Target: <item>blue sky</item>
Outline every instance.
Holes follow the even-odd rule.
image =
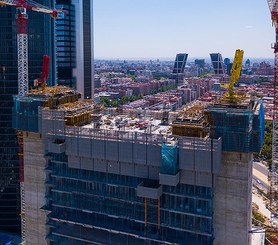
[[[95,58],[167,58],[174,57],[177,52],[185,52],[189,54],[189,57],[208,57],[210,52],[218,52],[222,53],[223,57],[233,57],[235,50],[239,48],[245,50],[245,57],[268,58],[273,58],[273,50],[270,48],[275,39],[274,30],[271,24],[269,9],[266,0],[153,0],[94,0],[94,12]]]

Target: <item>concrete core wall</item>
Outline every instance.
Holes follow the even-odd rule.
[[[26,244],[30,245],[47,244],[45,238],[48,233],[46,225],[47,217],[46,218],[47,213],[41,209],[45,204],[45,187],[46,175],[45,170],[47,163],[45,156],[45,149],[43,141],[38,133],[31,133],[29,132],[24,134],[24,178],[25,200],[25,240]]]
[[[215,178],[214,199],[214,223],[215,245],[250,245],[251,243],[250,233],[247,232],[251,230],[252,194],[252,173],[253,153],[226,152],[222,152],[222,162],[220,172]]]

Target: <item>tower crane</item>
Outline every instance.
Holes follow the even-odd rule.
[[[235,53],[234,60],[231,70],[231,75],[229,84],[225,85],[221,85],[221,87],[226,88],[228,88],[228,91],[225,96],[225,100],[234,101],[236,100],[236,98],[234,90],[234,85],[238,80],[239,79],[242,67],[242,64],[244,52],[243,50],[237,49]]]
[[[59,10],[52,9],[37,3],[31,0],[0,0],[0,6],[11,6],[16,8],[17,30],[17,38],[18,60],[18,96],[24,96],[28,91],[28,33],[28,18],[27,11],[33,11],[42,13],[49,14],[54,18],[65,15],[64,14],[63,10],[59,9]]]
[[[278,227],[278,0],[267,0],[269,7],[271,15],[272,23],[275,29],[276,38],[275,43],[271,46],[274,50],[275,57],[274,62],[274,69],[273,88],[274,93],[273,116],[273,128],[272,151],[272,163],[270,171],[270,199],[271,217],[272,225]]]

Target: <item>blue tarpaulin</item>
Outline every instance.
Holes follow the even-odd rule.
[[[178,154],[178,149],[177,144],[171,145],[167,145],[169,144],[162,143],[162,168],[161,170],[162,174],[176,175],[177,174],[178,166],[178,160],[177,162]]]

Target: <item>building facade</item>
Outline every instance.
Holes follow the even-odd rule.
[[[17,30],[15,14],[15,8],[9,7],[4,7],[0,9],[0,64],[0,230],[20,231],[20,201],[19,178],[19,152],[17,135],[12,126],[12,118],[13,98],[18,92],[17,44]],[[29,46],[29,86],[33,86],[33,81],[41,76],[43,57],[44,54],[51,56],[50,73],[48,84],[51,85],[55,83],[55,63],[53,49],[53,45],[54,41],[53,36],[53,22],[50,17],[44,14],[28,12],[29,22],[28,32]],[[50,7],[50,1],[41,1],[36,1]]]
[[[93,40],[93,3],[89,0],[57,0],[57,8],[62,7],[68,13],[64,19],[57,20],[57,55],[58,77],[59,84],[63,85],[67,85],[81,92],[83,98],[93,98],[94,90],[94,64],[93,59],[94,55]]]

